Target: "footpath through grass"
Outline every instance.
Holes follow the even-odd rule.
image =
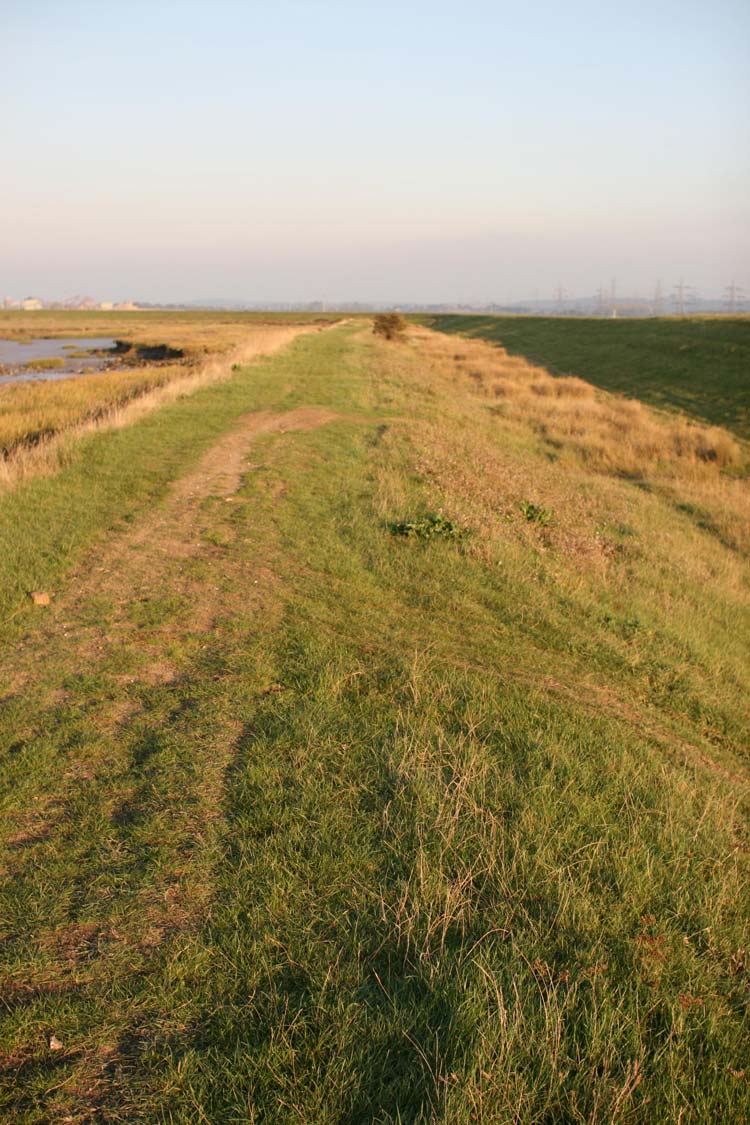
[[[551,317],[523,317],[443,315],[419,319],[439,331],[483,338],[502,345],[510,354],[519,354],[557,374],[574,374],[604,389],[619,392],[661,408],[680,410],[691,416],[725,427],[750,440],[750,318],[618,319]]]
[[[747,581],[735,552],[661,500],[626,481],[600,481],[573,464],[555,466],[580,515],[568,538],[520,508],[506,506],[515,471],[541,506],[549,467],[541,442],[488,413],[485,404],[425,363],[416,344],[388,345],[349,325],[312,338],[117,433],[95,435],[60,476],[22,486],[0,511],[19,543],[4,564],[17,595],[4,661],[8,682],[0,737],[3,900],[0,916],[0,1114],[5,1122],[276,1122],[743,1122],[750,1114],[747,699],[750,693]],[[166,491],[246,411],[306,405],[337,413],[326,425],[256,439],[238,492],[207,491],[177,500]],[[20,610],[21,575],[28,569],[59,593],[50,611]],[[447,521],[465,537],[394,535],[398,524],[439,527]],[[489,481],[494,517],[479,517]],[[584,538],[612,546],[594,557]]]

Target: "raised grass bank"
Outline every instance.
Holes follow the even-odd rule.
[[[662,328],[630,322],[617,347],[586,321],[559,330],[542,322],[390,323],[375,334],[371,317],[265,318],[236,314],[87,314],[44,322],[44,332],[180,349],[183,356],[68,378],[1,386],[0,591],[0,1121],[11,1123],[457,1123],[732,1123],[750,1121],[750,855],[750,489],[743,331],[730,320]],[[0,316],[0,337],[20,326]]]

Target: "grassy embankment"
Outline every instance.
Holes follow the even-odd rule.
[[[26,482],[0,504],[9,636],[26,635],[3,655],[9,678],[2,729],[3,931],[2,1111],[8,1121],[320,1122],[743,1121],[750,1115],[747,702],[750,697],[750,612],[742,482],[653,420],[669,455],[646,457],[639,479],[626,479],[575,432],[551,451],[532,411],[553,397],[523,388],[529,371],[497,372],[496,357],[476,343],[468,366],[440,336],[386,345],[352,326],[298,340],[289,350],[116,431],[89,436],[58,476]],[[226,496],[216,482],[164,494],[244,412],[313,405],[338,413],[338,421],[256,439],[240,489]],[[389,525],[441,508],[466,538],[402,539]],[[699,489],[717,516],[703,525],[674,501],[681,489]],[[21,608],[24,583],[57,591],[51,610]],[[508,382],[503,411],[492,387]],[[594,411],[593,448],[604,423]],[[570,398],[592,400],[571,384]]]
[[[635,319],[614,320],[559,317],[494,317],[447,315],[420,319],[437,330],[485,339],[503,346],[510,354],[521,355],[557,374],[575,374],[599,387],[637,398],[651,405],[673,410],[729,428],[746,439],[750,439],[750,317]]]
[[[38,312],[0,312],[0,338],[18,340],[40,337],[112,337],[137,346],[165,346],[183,353],[183,361],[150,365],[146,362],[103,373],[74,376],[48,384],[36,382],[0,385],[0,458],[7,459],[20,449],[36,445],[87,421],[100,419],[123,408],[152,391],[192,376],[209,362],[240,347],[252,335],[260,336],[278,329],[336,320],[335,316],[296,314],[193,313],[179,312],[91,312],[46,310]],[[30,364],[32,370],[52,369],[62,365],[62,359],[43,359]]]

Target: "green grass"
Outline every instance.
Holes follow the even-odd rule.
[[[557,473],[595,527],[614,544],[606,574],[562,544],[563,505],[548,527],[516,506],[489,530],[475,515],[486,450],[510,450],[540,511],[546,455],[531,435],[507,430],[451,382],[436,381],[408,348],[375,342],[352,326],[314,337],[121,431],[89,437],[59,476],[26,484],[0,505],[8,551],[0,560],[8,614],[3,657],[9,676],[29,672],[26,688],[7,691],[0,735],[0,822],[4,823],[0,1116],[19,1125],[56,1121],[228,1123],[743,1121],[750,1115],[748,852],[748,597],[734,553],[662,500],[629,483]],[[189,553],[165,554],[158,539],[131,551],[121,573],[74,592],[128,523],[137,528],[175,480],[245,411],[330,406],[341,418],[311,432],[278,434],[256,441],[235,503],[207,493],[193,509]],[[426,511],[473,533],[464,540],[393,535]],[[29,581],[61,592],[48,612],[27,606],[21,591]],[[467,446],[476,452],[471,474],[460,476]]]
[[[750,318],[621,319],[617,320],[541,317],[495,317],[444,315],[420,319],[437,330],[486,339],[502,345],[509,353],[521,355],[557,374],[574,374],[606,390],[622,393],[657,407],[682,411],[689,415],[728,428],[744,438],[750,438]]]

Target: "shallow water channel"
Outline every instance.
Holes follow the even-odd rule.
[[[23,341],[0,339],[0,385],[19,382],[60,379],[75,374],[88,374],[110,366],[115,358],[116,339],[107,337],[67,338],[39,338]],[[35,368],[35,363],[59,360],[54,366]]]

